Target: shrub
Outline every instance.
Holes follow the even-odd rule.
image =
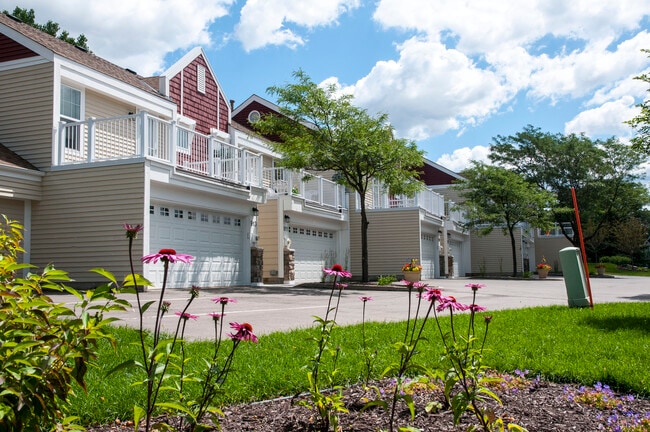
[[[30,273],[23,277],[18,276],[25,269],[33,269],[31,265],[18,263],[18,256],[24,251],[20,245],[22,238],[22,226],[2,216],[0,223],[0,342],[0,427],[0,431],[38,431],[51,428],[58,430],[81,430],[74,422],[74,418],[66,417],[68,399],[74,380],[85,389],[84,377],[90,360],[96,357],[96,342],[102,339],[112,341],[111,334],[105,331],[106,325],[115,319],[104,319],[103,313],[110,310],[122,309],[123,302],[116,300],[109,286],[100,287],[83,295],[62,283],[69,280],[67,273],[48,265],[41,274]],[[76,296],[80,301],[71,309],[62,304],[56,304],[47,294],[47,290],[65,291]],[[100,306],[92,302],[101,299],[104,304]]]
[[[392,283],[397,281],[397,279],[395,275],[380,275],[378,279],[378,285],[382,286],[386,285],[390,285]]]
[[[624,256],[606,256],[600,258],[599,262],[604,263],[610,263],[621,266],[622,265],[629,265],[632,263],[632,259],[630,257]]]

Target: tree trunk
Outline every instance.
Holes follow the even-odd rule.
[[[365,193],[360,195],[361,215],[361,226],[362,260],[362,273],[361,282],[369,282],[368,257],[368,227],[369,223],[367,218],[365,202]]]
[[[514,235],[514,227],[508,226],[511,242],[512,253],[513,267],[512,277],[517,277],[517,260],[516,247],[516,243]]]

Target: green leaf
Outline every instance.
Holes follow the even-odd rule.
[[[112,282],[114,286],[117,286],[117,281],[113,274],[110,272],[102,268],[94,268],[90,270],[90,271],[98,274],[102,276]]]

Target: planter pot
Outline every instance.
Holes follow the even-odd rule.
[[[419,271],[404,271],[404,280],[408,281],[409,282],[419,282],[421,279],[421,272]]]
[[[547,269],[538,269],[537,271],[539,280],[540,279],[544,279],[548,276],[549,270]]]

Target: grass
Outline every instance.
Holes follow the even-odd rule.
[[[613,275],[626,276],[643,276],[647,277],[650,276],[650,269],[643,271],[627,270],[620,268],[615,264],[611,263],[602,263],[605,264],[605,274]],[[595,267],[596,263],[589,263],[589,272],[594,275],[598,272]]]
[[[594,310],[559,307],[544,307],[494,312],[484,360],[486,365],[503,372],[510,372],[518,368],[557,382],[572,382],[590,385],[600,381],[617,390],[650,397],[650,302],[597,305]],[[314,352],[314,330],[302,330],[261,336],[259,344],[243,344],[235,354],[235,371],[228,377],[221,403],[245,402],[295,394],[306,389],[306,373],[303,369]],[[137,356],[137,332],[124,328],[115,328],[118,347],[116,352],[107,344],[102,345],[96,368],[91,369],[88,375],[88,393],[79,390],[72,398],[73,413],[81,417],[83,424],[104,424],[118,419],[132,418],[133,405],[145,397],[141,387],[130,385],[143,377],[135,370],[123,371],[106,378],[106,372],[126,358]],[[341,347],[339,382],[343,384],[359,382],[364,372],[362,347],[361,326],[338,327],[333,333],[333,345]],[[398,360],[391,343],[403,339],[404,323],[366,323],[366,335],[370,346],[378,350],[373,376],[377,377],[386,366]],[[434,321],[430,321],[425,331],[428,341],[419,345],[418,361],[432,367],[437,365],[442,348]],[[193,359],[210,356],[212,343],[200,342],[188,344],[189,356]],[[455,328],[465,330],[468,323],[467,316],[454,317]],[[441,320],[445,331],[449,331],[449,319]]]

